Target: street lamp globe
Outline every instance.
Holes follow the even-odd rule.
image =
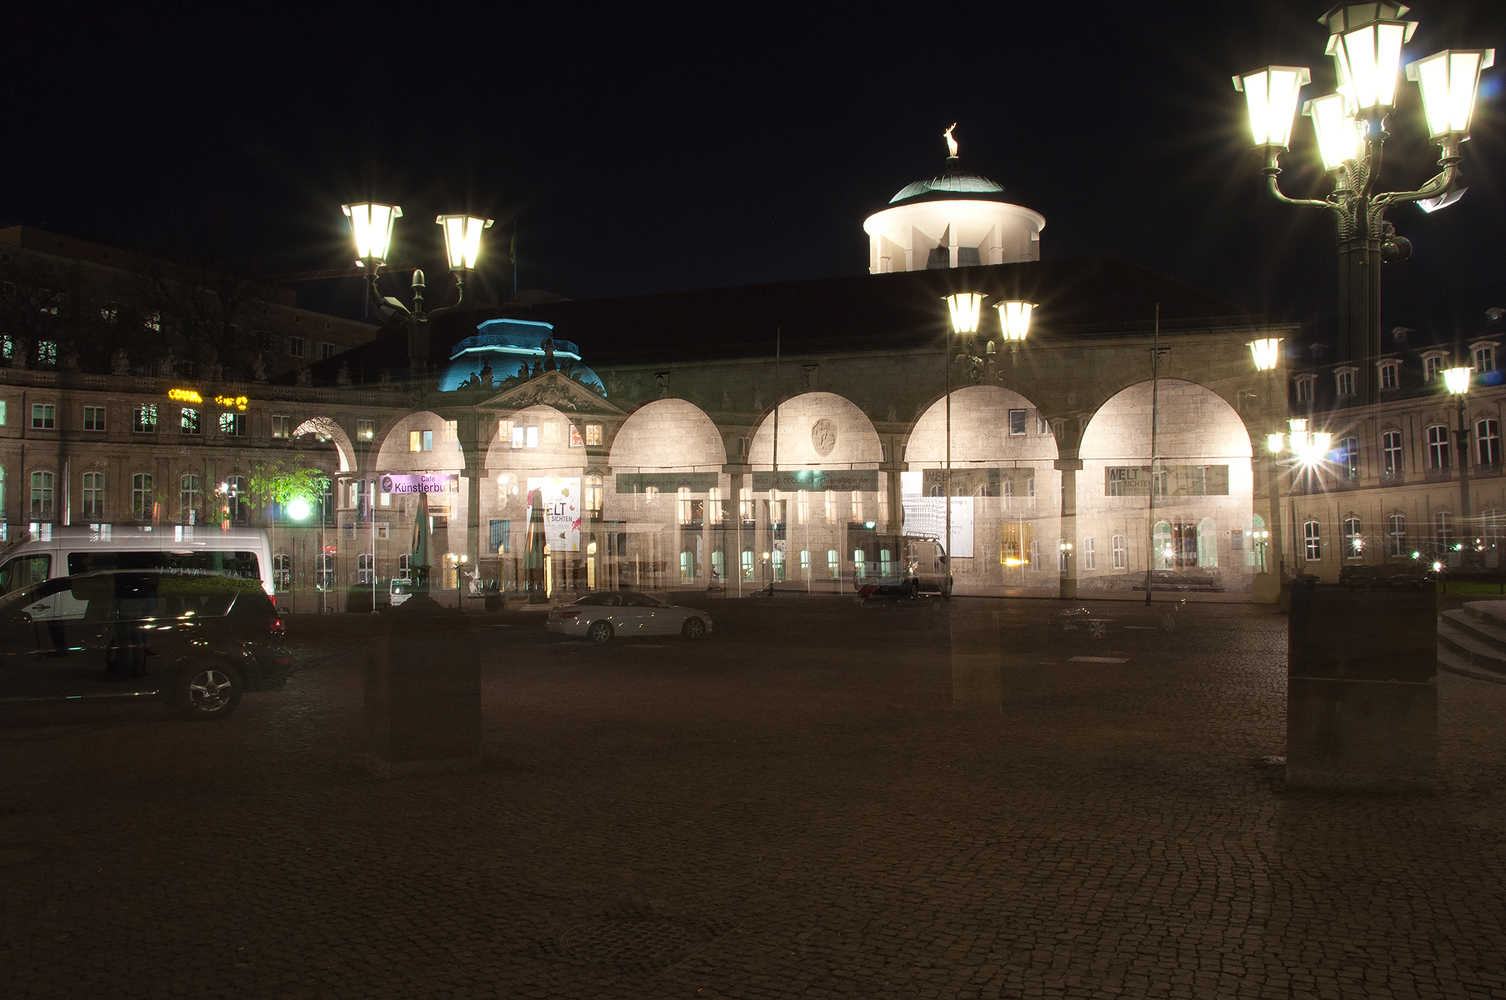
[[[294,520],[301,521],[309,517],[311,510],[309,502],[305,498],[297,497],[288,502],[287,508],[287,514]]]
[[[1462,137],[1468,133],[1481,72],[1493,66],[1495,50],[1491,48],[1478,50],[1443,50],[1406,66],[1407,79],[1418,83],[1431,138],[1441,142],[1453,135]]]
[[[355,244],[357,261],[360,266],[379,266],[386,261],[390,246],[393,227],[396,219],[403,215],[400,207],[373,203],[343,204],[342,211],[350,219],[352,235]]]
[[[1461,395],[1468,392],[1472,370],[1467,367],[1456,367],[1445,370],[1443,374],[1447,391],[1454,395]]]
[[[1334,59],[1338,81],[1338,91],[1350,101],[1351,109],[1357,112],[1382,112],[1394,105],[1403,43],[1410,40],[1418,22],[1400,20],[1410,8],[1403,4],[1382,2],[1338,6],[1320,20],[1329,27],[1330,35],[1326,51]]]
[[[1279,338],[1269,338],[1252,341],[1248,343],[1256,369],[1260,371],[1271,371],[1277,366],[1280,356],[1280,346],[1283,341]]]
[[[493,225],[493,220],[476,218],[465,215],[440,215],[435,221],[443,228],[449,265],[452,270],[474,270],[478,260],[482,230],[489,228]]]
[[[1005,340],[1015,343],[1024,341],[1028,334],[1035,303],[1016,300],[1006,300],[994,306],[998,311]]]
[[[1335,170],[1359,158],[1362,154],[1365,126],[1350,115],[1348,99],[1344,94],[1335,93],[1307,101],[1302,112],[1311,118],[1325,170]]]
[[[1233,77],[1234,88],[1245,94],[1254,145],[1258,147],[1287,149],[1297,108],[1300,88],[1311,82],[1310,70],[1305,67],[1270,66],[1259,70]]]
[[[944,297],[950,312],[953,331],[959,335],[976,333],[979,328],[982,301],[988,296],[983,294],[967,292],[968,293],[955,293]]]

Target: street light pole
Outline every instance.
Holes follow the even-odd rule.
[[[1470,513],[1469,452],[1469,429],[1466,422],[1466,397],[1469,387],[1472,370],[1467,367],[1457,367],[1443,371],[1445,384],[1449,392],[1456,397],[1457,405],[1457,423],[1456,438],[1460,467],[1460,522],[1462,530],[1468,531]]]
[[[1338,301],[1341,356],[1361,367],[1356,403],[1367,404],[1378,401],[1378,371],[1374,363],[1381,350],[1380,265],[1408,259],[1412,246],[1384,216],[1395,203],[1420,202],[1429,211],[1445,207],[1463,193],[1450,191],[1458,175],[1461,142],[1467,137],[1481,71],[1493,65],[1494,49],[1444,50],[1406,66],[1407,78],[1419,84],[1430,136],[1440,147],[1440,172],[1414,191],[1376,192],[1374,186],[1381,167],[1388,115],[1395,102],[1402,47],[1418,23],[1401,20],[1409,8],[1396,2],[1339,5],[1319,20],[1331,31],[1327,48],[1336,65],[1337,92],[1305,102],[1303,113],[1312,119],[1323,167],[1335,176],[1335,187],[1325,199],[1292,199],[1279,190],[1279,155],[1288,149],[1301,87],[1312,80],[1308,67],[1270,66],[1234,77],[1234,87],[1245,94],[1254,145],[1263,152],[1268,192],[1279,202],[1328,210],[1336,222],[1339,260]]]
[[[1271,429],[1278,426],[1275,411],[1278,395],[1282,400],[1283,418],[1286,410],[1281,370],[1282,342],[1281,338],[1269,338],[1248,343],[1257,370],[1267,374],[1266,412],[1267,422],[1266,447],[1270,520],[1268,528],[1276,554],[1276,570],[1278,593],[1285,575],[1281,503],[1280,496],[1280,472],[1277,457],[1282,448],[1282,432]]]

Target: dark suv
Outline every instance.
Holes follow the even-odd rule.
[[[54,699],[166,698],[191,719],[223,718],[234,710],[243,691],[280,690],[291,668],[291,655],[283,646],[284,620],[258,582],[221,576],[133,571],[84,574],[44,581],[0,597],[0,703],[31,704]]]

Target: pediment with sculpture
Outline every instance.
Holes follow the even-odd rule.
[[[568,412],[621,414],[625,412],[589,387],[557,371],[548,371],[526,382],[507,389],[479,404],[479,408],[500,411],[513,411],[536,405],[545,405]]]

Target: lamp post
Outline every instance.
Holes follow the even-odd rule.
[[[387,260],[395,221],[403,215],[400,207],[373,203],[355,203],[341,206],[344,215],[349,218],[358,266],[365,268],[371,298],[381,315],[400,318],[408,325],[410,370],[415,377],[426,371],[428,355],[428,321],[430,317],[458,308],[465,300],[465,280],[475,270],[480,254],[481,231],[493,225],[493,221],[461,214],[437,216],[436,222],[444,231],[448,265],[455,279],[457,296],[453,304],[429,310],[424,309],[425,278],[422,270],[414,270],[412,278],[412,306],[407,306],[395,297],[381,295],[378,289],[378,277]]]
[[[1445,370],[1443,374],[1447,390],[1457,400],[1457,423],[1456,438],[1460,467],[1459,483],[1460,495],[1460,524],[1467,532],[1470,517],[1469,450],[1469,430],[1466,423],[1466,396],[1469,388],[1472,371],[1469,367],[1457,367]],[[1472,550],[1473,542],[1465,551]]]
[[[1279,461],[1279,456],[1285,453],[1291,456],[1300,472],[1309,477],[1314,468],[1320,468],[1328,453],[1331,443],[1330,432],[1309,431],[1306,418],[1292,418],[1287,421],[1289,430],[1286,434],[1275,432],[1267,434],[1267,449],[1272,457],[1273,464]],[[1292,521],[1294,534],[1296,529],[1295,504],[1293,499]],[[1294,539],[1294,551],[1298,542]],[[1279,470],[1274,477],[1279,479]]]
[[[1281,382],[1282,339],[1268,338],[1248,343],[1256,369],[1267,374],[1267,456],[1268,492],[1270,517],[1268,530],[1276,553],[1276,564],[1274,568],[1278,597],[1285,571],[1280,499],[1280,475],[1275,455],[1280,449],[1280,434],[1271,432],[1268,428],[1276,426],[1274,410]],[[1276,447],[1270,447],[1274,439]]]
[[[1362,368],[1357,403],[1368,404],[1377,400],[1375,359],[1381,354],[1380,264],[1406,260],[1412,246],[1384,216],[1392,204],[1427,201],[1429,208],[1441,208],[1458,197],[1449,192],[1458,175],[1461,142],[1467,139],[1480,73],[1494,63],[1494,49],[1444,50],[1405,66],[1407,78],[1419,84],[1429,135],[1440,146],[1439,173],[1412,191],[1376,192],[1388,115],[1395,103],[1403,43],[1412,36],[1416,22],[1402,20],[1409,7],[1393,2],[1338,5],[1319,19],[1330,31],[1326,52],[1335,62],[1336,92],[1307,102],[1302,109],[1312,120],[1324,169],[1334,175],[1334,189],[1323,199],[1293,199],[1279,191],[1280,154],[1288,149],[1301,87],[1312,80],[1308,67],[1270,66],[1234,77],[1234,87],[1245,94],[1254,145],[1263,152],[1268,191],[1279,202],[1328,210],[1336,222],[1339,260],[1338,295],[1341,355]]]

